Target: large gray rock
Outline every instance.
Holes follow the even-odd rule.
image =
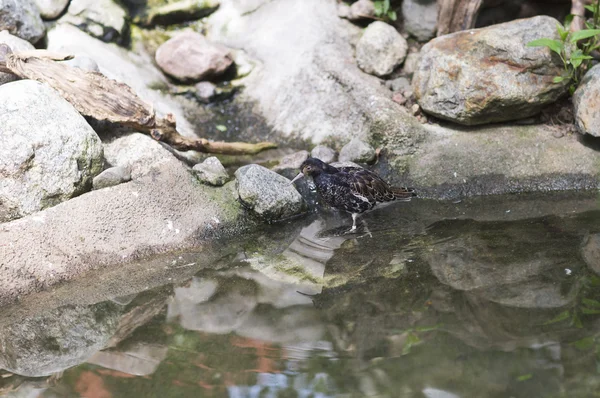
[[[436,0],[404,0],[402,3],[402,12],[404,23],[404,29],[409,33],[420,41],[426,41],[434,37],[436,31],[437,25],[438,8]]]
[[[575,113],[575,120],[578,130],[583,134],[589,134],[598,137],[600,136],[600,105],[597,100],[600,95],[600,65],[596,65],[587,72],[573,96],[573,101]]]
[[[60,20],[78,27],[94,37],[106,42],[122,42],[124,38],[125,30],[127,26],[126,21],[126,11],[118,4],[112,0],[71,0],[68,11]]]
[[[403,62],[407,54],[408,46],[406,41],[394,27],[383,22],[379,21],[375,21],[366,28],[363,35],[356,46],[356,57],[358,65],[364,72],[382,77],[388,75]]]
[[[54,309],[43,315],[21,319],[13,324],[5,326],[0,329],[0,366],[5,369],[17,374],[29,377],[35,377],[48,376],[84,362],[95,353],[105,347],[107,342],[116,330],[120,314],[118,306],[111,303],[102,303],[92,306],[67,306]]]
[[[34,0],[0,0],[0,30],[8,30],[11,34],[33,43],[37,42],[45,35],[45,28],[38,9]]]
[[[0,86],[0,140],[5,143],[0,148],[0,173],[3,177],[0,181],[0,221],[5,221],[24,216],[57,204],[91,189],[92,178],[102,170],[103,160],[102,144],[94,131],[80,114],[54,90],[43,84],[33,81],[25,80],[11,83]]]
[[[211,43],[202,35],[191,31],[186,31],[172,38],[160,46],[156,52],[156,61],[159,66],[165,73],[182,82],[194,82],[215,77],[220,75],[227,70],[233,61],[229,50],[222,46]]]
[[[0,32],[0,44],[6,44],[15,52],[21,51],[34,50],[35,48],[32,44],[27,41],[20,38],[12,35],[8,31],[4,30]],[[0,72],[0,85],[13,81],[18,80],[18,76],[8,73]]]
[[[222,0],[219,9],[207,19],[207,37],[214,42],[220,42],[231,48],[240,48],[261,62],[250,75],[243,79],[244,89],[233,101],[241,109],[249,109],[262,115],[268,127],[265,131],[281,134],[282,138],[309,140],[316,144],[326,139],[338,140],[345,143],[355,136],[367,140],[372,139],[406,151],[421,137],[422,127],[397,104],[392,101],[390,92],[381,86],[379,79],[361,72],[354,61],[354,45],[361,35],[361,28],[337,17],[337,0],[303,0],[242,2],[234,0]]]
[[[564,69],[561,61],[547,48],[525,46],[529,41],[545,37],[556,38],[557,20],[546,16],[539,16],[528,19],[518,20],[485,28],[459,32],[439,37],[426,44],[421,50],[421,58],[413,77],[413,89],[419,104],[425,112],[444,119],[467,125],[481,124],[519,119],[534,115],[544,107],[565,94],[569,82],[554,83],[553,79],[563,73]]]
[[[59,17],[66,9],[69,4],[70,0],[34,0],[40,12],[42,18],[46,20],[53,20]]]
[[[284,219],[298,214],[304,209],[304,202],[301,196],[287,178],[280,175],[259,165],[252,164],[239,168],[235,173],[237,180],[238,193],[241,201],[244,205],[266,220],[273,221]]]

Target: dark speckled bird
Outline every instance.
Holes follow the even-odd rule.
[[[368,170],[358,167],[334,167],[314,158],[308,158],[300,167],[300,173],[290,182],[292,183],[305,176],[312,177],[320,197],[330,206],[351,213],[353,220],[352,232],[356,229],[356,219],[359,214],[372,209],[379,203],[397,200],[408,201],[416,195],[413,189],[392,187],[376,174]]]

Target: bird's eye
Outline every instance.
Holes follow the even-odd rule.
[[[307,171],[311,171],[312,167],[310,166],[306,166],[305,170]]]

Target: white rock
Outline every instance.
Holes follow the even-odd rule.
[[[358,65],[364,72],[382,77],[389,74],[404,61],[407,53],[408,46],[406,41],[395,28],[381,21],[375,21],[366,28],[363,35],[359,41],[356,48],[356,57]]]
[[[36,49],[32,44],[27,41],[20,38],[12,35],[8,31],[4,30],[0,32],[0,44],[6,44],[10,47],[13,52],[32,50]],[[13,81],[18,80],[17,76],[12,74],[0,72],[0,85]]]
[[[102,170],[103,160],[102,144],[94,131],[80,114],[54,90],[43,84],[28,80],[9,83],[0,87],[0,142],[4,143],[0,148],[0,218],[4,221],[24,216],[59,203],[91,189],[92,178]]]
[[[69,0],[34,0],[40,12],[42,18],[46,20],[53,20],[59,17],[65,10],[69,4]]]
[[[229,176],[226,170],[219,160],[219,159],[213,156],[208,158],[203,162],[194,166],[193,169],[197,176],[201,181],[214,186],[222,186],[229,180]]]

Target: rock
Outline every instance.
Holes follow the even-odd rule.
[[[416,52],[412,52],[407,55],[404,62],[402,69],[403,74],[412,75],[415,71],[417,66],[420,58],[420,53]]]
[[[404,105],[407,101],[406,97],[399,92],[397,92],[393,94],[392,99],[395,102],[401,105]]]
[[[127,15],[125,10],[113,0],[71,0],[68,11],[59,21],[71,24],[81,29],[92,36],[106,42],[112,42],[123,43],[127,37],[126,34],[127,25],[126,20]]]
[[[210,185],[217,186],[221,186],[225,184],[230,179],[228,174],[226,170],[219,160],[219,159],[213,156],[208,158],[200,164],[196,164],[193,168],[197,176],[201,181]]]
[[[40,40],[45,35],[45,28],[34,0],[0,0],[0,31],[4,30],[8,30],[11,34],[34,44]]]
[[[362,72],[354,61],[354,44],[361,34],[361,28],[339,18],[336,11],[338,2],[334,0],[311,0],[261,1],[250,7],[251,2],[222,0],[219,9],[206,20],[207,38],[231,48],[242,49],[260,62],[254,71],[244,79],[244,90],[235,96],[231,105],[248,113],[254,118],[264,119],[265,127],[254,132],[248,139],[273,139],[273,135],[279,135],[281,142],[292,140],[294,145],[329,142],[346,142],[355,137],[376,142],[407,151],[422,137],[423,129],[403,108],[392,101],[390,93],[377,78]]]
[[[337,155],[336,151],[326,146],[322,145],[317,145],[311,152],[311,157],[317,158],[326,163],[330,163],[334,161]]]
[[[581,250],[583,258],[587,264],[596,274],[600,275],[600,234],[596,233],[597,234],[591,234],[585,237],[583,241]]]
[[[116,330],[120,313],[116,305],[109,303],[101,303],[90,306],[71,305],[54,309],[43,315],[23,318],[13,324],[3,326],[0,330],[0,366],[4,369],[23,376],[32,377],[48,376],[84,362],[96,352],[104,348],[108,340]]]
[[[156,61],[159,66],[165,73],[178,80],[184,82],[194,82],[215,77],[220,75],[230,67],[233,61],[229,50],[220,45],[214,44],[207,41],[205,37],[197,33],[188,31],[177,35],[160,46],[156,53]]]
[[[408,78],[404,77],[400,77],[395,79],[387,81],[386,82],[386,87],[388,87],[391,91],[395,92],[399,92],[403,93],[407,91],[411,91],[412,89],[411,83]]]
[[[116,166],[118,167],[112,167],[105,170],[93,179],[93,189],[100,189],[117,185],[131,180],[131,172],[128,167]]]
[[[304,205],[302,197],[290,183],[290,180],[270,170],[258,165],[253,164],[239,168],[235,173],[239,198],[244,205],[269,222],[288,218],[298,214],[303,211]]]
[[[179,162],[170,152],[157,141],[146,135],[139,133],[133,133],[131,134],[110,139],[104,141],[104,155],[107,163],[113,166],[119,166],[129,168],[131,173],[131,178],[137,179],[147,174],[166,163],[173,162]]]
[[[551,17],[539,16],[530,19],[518,20],[485,28],[458,32],[433,39],[421,49],[421,58],[414,74],[412,84],[418,102],[425,112],[440,118],[466,125],[484,124],[525,118],[536,114],[546,105],[552,103],[565,94],[569,82],[553,83],[553,78],[562,74],[563,68],[561,61],[546,48],[525,46],[529,41],[545,37],[557,38],[556,26],[558,22]]]
[[[66,9],[69,4],[70,0],[34,0],[40,12],[41,16],[45,20],[53,20],[58,18]]]
[[[374,3],[370,0],[358,0],[350,6],[350,13],[347,19],[355,21],[367,18],[371,19],[376,16]]]
[[[438,6],[436,0],[406,0],[402,2],[402,11],[404,23],[404,29],[418,40],[424,42],[434,37],[437,28]]]
[[[15,52],[21,51],[34,50],[35,48],[32,44],[27,41],[20,38],[12,35],[8,31],[4,30],[0,32],[0,44],[6,44]],[[0,72],[0,85],[20,79],[16,75]]]
[[[337,15],[341,18],[347,18],[347,19],[351,16],[351,12],[350,7],[349,5],[343,2],[339,2],[337,6]]]
[[[144,16],[140,18],[136,18],[136,22],[145,26],[164,25],[168,25],[180,23],[188,21],[197,20],[210,14],[218,8],[220,3],[219,0],[182,0],[180,1],[168,1],[167,4],[155,6],[149,9]]]
[[[48,50],[76,54],[76,58],[85,55],[94,60],[98,65],[101,73],[112,79],[125,83],[133,89],[138,96],[154,107],[158,114],[163,115],[170,113],[174,114],[176,118],[178,131],[185,136],[194,136],[194,129],[187,120],[182,104],[166,93],[166,90],[159,90],[155,88],[166,88],[169,84],[165,76],[155,67],[151,57],[143,54],[136,54],[111,43],[105,43],[92,37],[71,25],[67,24],[59,24],[48,32]]]
[[[600,95],[600,65],[596,65],[587,72],[573,96],[573,100],[576,126],[579,132],[583,134],[589,134],[596,137],[600,137],[600,105],[597,100]]]
[[[63,62],[69,65],[80,69],[92,72],[100,72],[98,64],[91,58],[85,55],[77,54],[71,59]]]
[[[256,61],[250,58],[246,52],[242,50],[233,50],[232,53],[233,61],[235,65],[236,69],[236,80],[247,76],[253,71],[256,66]]]
[[[309,155],[308,151],[303,150],[284,156],[278,165],[273,168],[273,170],[279,172],[280,174],[284,171],[289,171],[297,173],[300,167],[305,160],[308,159]]]
[[[363,35],[357,44],[356,49],[356,57],[358,65],[364,72],[381,77],[388,75],[398,66],[403,62],[406,56],[408,47],[406,40],[392,26],[380,21],[375,21],[366,28]]]
[[[213,100],[216,95],[216,85],[210,82],[199,82],[194,86],[195,90],[194,94],[197,99],[204,103],[209,103]]]
[[[341,149],[339,156],[339,161],[343,162],[347,161],[361,163],[371,163],[375,158],[376,154],[375,149],[368,144],[356,138],[353,139]]]
[[[43,84],[28,80],[9,83],[0,87],[0,141],[5,142],[0,148],[0,173],[3,177],[0,181],[0,222],[18,218],[57,204],[85,192],[91,188],[92,179],[102,170],[103,160],[102,144],[94,131],[80,114],[54,90]]]

